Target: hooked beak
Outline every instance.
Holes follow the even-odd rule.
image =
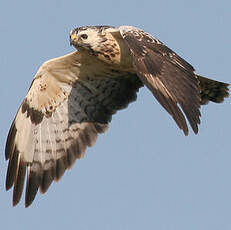
[[[77,41],[77,36],[75,32],[71,32],[70,35],[70,46],[74,45],[75,41]]]

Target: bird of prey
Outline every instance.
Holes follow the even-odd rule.
[[[6,189],[13,187],[13,206],[19,202],[23,191],[25,175],[27,175],[25,198],[25,206],[28,207],[33,201],[39,188],[41,193],[45,193],[53,180],[58,181],[67,169],[71,168],[76,159],[83,157],[86,147],[94,144],[98,134],[106,131],[113,115],[116,111],[127,107],[129,103],[135,101],[137,93],[140,87],[145,86],[149,89],[158,101],[174,119],[177,125],[188,136],[187,119],[194,133],[198,133],[198,125],[200,121],[200,106],[212,101],[218,103],[222,102],[229,94],[228,84],[212,80],[195,74],[194,69],[191,65],[157,39],[143,30],[130,26],[121,26],[117,28],[110,26],[86,26],[73,29],[70,33],[70,43],[76,48],[75,52],[47,61],[41,66],[36,74],[28,92],[18,111],[12,124],[7,139],[5,153],[6,160],[9,160],[6,178]]]

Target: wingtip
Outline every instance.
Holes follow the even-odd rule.
[[[14,200],[13,198],[12,202],[12,206],[15,207],[19,202],[19,200]]]
[[[5,148],[5,159],[8,160],[9,160],[11,155],[14,151],[15,147],[15,143],[14,143],[17,130],[15,124],[15,122],[13,121],[9,131],[8,134],[6,143]]]
[[[185,136],[188,136],[189,133],[188,130],[186,131],[183,130]]]
[[[31,202],[26,202],[25,200],[25,206],[24,204],[25,208],[27,208],[33,203]]]
[[[42,181],[42,167],[39,163],[37,164],[34,163],[32,166],[30,164],[28,167],[27,179],[25,197],[25,207],[27,207],[31,205],[35,198]]]

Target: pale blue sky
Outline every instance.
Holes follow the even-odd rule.
[[[107,1],[48,0],[40,1],[9,1],[1,1],[0,16],[0,28],[1,32],[0,53],[0,97],[2,101],[0,109],[1,119],[0,142],[0,207],[1,229],[36,229],[122,230],[135,230],[146,229],[169,230],[231,230],[231,159],[230,136],[231,120],[230,97],[224,104],[210,104],[202,108],[202,118],[198,136],[192,133],[187,137],[178,129],[172,119],[156,101],[147,89],[140,90],[137,101],[130,105],[128,109],[118,112],[114,117],[108,132],[100,136],[95,146],[88,149],[84,159],[76,162],[72,170],[67,172],[59,183],[53,184],[45,195],[38,194],[33,204],[28,208],[24,209],[24,201],[12,209],[12,191],[6,192],[4,188],[7,165],[4,158],[4,147],[8,130],[16,112],[27,91],[32,79],[38,68],[45,60],[74,51],[69,45],[69,32],[72,28],[85,25],[97,25],[104,24],[117,26],[126,24],[140,27],[154,35],[183,57],[195,67],[198,73],[222,81],[231,82],[230,68],[231,40],[231,1],[196,0],[192,1],[180,0],[131,1],[127,0]]]

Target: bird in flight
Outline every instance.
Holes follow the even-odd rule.
[[[135,101],[139,88],[145,86],[149,89],[158,101],[174,119],[177,125],[184,133],[188,135],[187,119],[194,133],[198,133],[198,125],[200,121],[200,105],[206,104],[210,101],[219,103],[229,96],[228,84],[209,79],[195,74],[194,69],[191,65],[153,36],[136,27],[128,26],[113,27],[109,26],[87,26],[74,29],[70,32],[70,43],[76,48],[75,52],[47,61],[41,66],[36,74],[28,92],[19,109],[11,126],[6,143],[5,154],[6,160],[9,160],[6,178],[6,189],[13,187],[13,206],[20,202],[26,174],[25,207],[31,205],[39,188],[41,193],[45,193],[53,181],[58,181],[67,169],[71,168],[75,160],[83,157],[87,146],[91,146],[95,143],[98,133],[104,133],[107,129],[113,115],[116,111],[127,107],[129,103]]]

